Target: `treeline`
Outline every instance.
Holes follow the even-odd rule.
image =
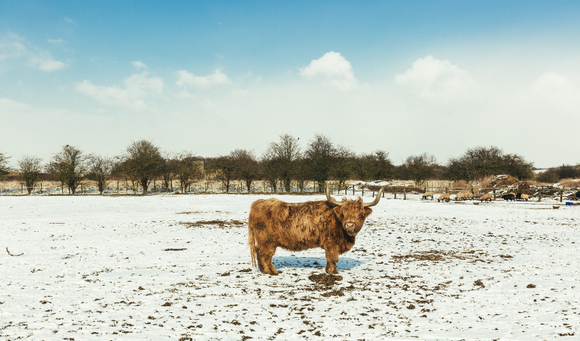
[[[521,180],[534,179],[533,164],[520,155],[503,153],[498,147],[479,147],[468,149],[461,157],[451,158],[445,165],[437,163],[434,156],[427,154],[409,156],[401,165],[395,166],[390,159],[388,151],[378,150],[368,153],[356,154],[347,147],[336,145],[325,135],[317,135],[302,149],[297,138],[285,133],[276,141],[270,143],[265,153],[259,157],[249,150],[237,149],[228,154],[215,158],[205,158],[197,156],[190,152],[172,153],[163,153],[159,147],[146,139],[131,143],[122,154],[114,157],[88,154],[73,146],[66,145],[45,164],[39,158],[32,156],[23,156],[16,161],[15,167],[10,167],[6,154],[0,152],[0,175],[16,172],[30,193],[33,189],[41,174],[46,173],[50,180],[58,181],[73,194],[84,179],[95,181],[101,194],[113,177],[123,179],[130,189],[146,193],[153,180],[158,180],[166,190],[170,190],[174,180],[178,180],[183,191],[195,181],[207,177],[221,181],[227,192],[234,181],[242,181],[249,191],[253,182],[259,180],[266,181],[275,192],[290,192],[293,187],[303,190],[307,181],[316,181],[318,190],[323,190],[327,180],[335,180],[342,186],[348,180],[413,180],[417,186],[422,186],[429,179],[474,181],[491,175],[508,174]],[[580,177],[580,168],[576,166],[563,166],[538,174],[537,181],[556,182],[561,178]]]

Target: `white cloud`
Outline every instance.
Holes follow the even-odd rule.
[[[67,42],[61,39],[48,39],[47,42],[50,43],[65,43]]]
[[[62,62],[54,60],[52,55],[46,51],[42,51],[32,56],[28,59],[29,63],[40,70],[50,72],[62,69],[67,65]]]
[[[12,113],[20,111],[29,109],[30,107],[29,105],[11,100],[6,98],[0,98],[0,108],[2,108],[2,112],[7,112]]]
[[[65,17],[64,18],[65,22],[69,23],[73,23],[74,22],[71,18]]]
[[[536,99],[543,99],[567,113],[580,113],[580,88],[572,84],[566,77],[553,72],[546,72],[538,78],[532,88],[532,97]]]
[[[6,59],[14,57],[19,57],[24,55],[29,52],[22,42],[24,40],[17,35],[11,32],[0,37],[0,61]]]
[[[120,87],[115,85],[111,86],[100,86],[92,84],[88,79],[76,85],[76,90],[81,93],[93,98],[99,102],[106,105],[119,107],[139,111],[150,109],[144,101],[148,96],[155,95],[159,96],[163,94],[163,90],[165,85],[162,79],[158,77],[149,77],[147,72],[133,75],[124,80],[124,87]]]
[[[148,68],[143,62],[139,61],[133,61],[132,64],[137,70],[143,69],[147,70]]]
[[[24,39],[14,33],[10,32],[9,33],[0,37],[0,61],[12,58],[16,59],[24,57],[29,65],[42,71],[50,72],[62,69],[67,65],[62,62],[54,60],[54,58],[50,52],[37,48],[29,49],[23,44]]]
[[[230,79],[223,73],[217,68],[214,73],[207,76],[196,76],[192,73],[185,70],[180,70],[176,72],[179,78],[176,82],[177,86],[193,85],[203,87],[207,87],[215,85],[226,85],[232,83]]]
[[[324,55],[319,59],[312,60],[310,64],[303,69],[300,69],[299,75],[305,79],[318,81],[335,86],[343,90],[347,90],[356,86],[357,82],[350,62],[339,53],[331,51]]]
[[[462,69],[446,60],[437,60],[430,55],[426,57],[417,59],[412,65],[412,68],[408,70],[404,74],[395,76],[395,83],[402,86],[407,90],[422,98],[448,101],[465,100],[467,97],[472,98],[475,94],[477,85],[468,71]]]

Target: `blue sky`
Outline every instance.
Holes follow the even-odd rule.
[[[188,149],[202,156],[218,156],[239,148],[253,150],[258,156],[281,134],[288,133],[307,143],[318,132],[359,153],[386,150],[397,165],[409,156],[428,152],[442,164],[473,146],[498,146],[508,153],[519,153],[540,167],[580,163],[580,158],[571,151],[580,121],[580,1],[286,1],[182,1],[0,1],[0,116],[3,128],[0,137],[0,151],[12,156],[13,162],[23,155],[37,155],[46,161],[65,144],[75,145],[88,153],[118,155],[131,142],[145,137],[170,153]]]

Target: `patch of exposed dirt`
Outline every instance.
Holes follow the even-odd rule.
[[[309,279],[310,280],[320,285],[328,286],[332,286],[337,282],[341,281],[343,278],[342,276],[329,274],[313,274],[308,277]]]
[[[246,223],[238,220],[213,220],[209,221],[205,221],[187,222],[181,222],[179,223],[187,226],[187,228],[194,227],[213,227],[226,228],[239,227],[243,227],[247,224]]]
[[[336,291],[330,291],[322,294],[320,295],[324,297],[339,296],[344,296],[344,294],[342,290],[334,290]]]
[[[456,259],[459,260],[468,260],[472,262],[479,262],[490,263],[491,261],[488,255],[481,251],[477,251],[473,250],[461,253],[452,251],[448,252],[444,251],[430,250],[432,251],[424,251],[406,255],[396,255],[390,256],[395,260],[403,262],[424,261],[432,261],[434,262],[452,260]],[[514,257],[509,255],[505,255],[497,255],[502,259],[506,260]]]

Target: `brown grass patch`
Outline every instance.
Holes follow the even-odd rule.
[[[574,179],[568,178],[566,179],[561,179],[558,183],[560,187],[564,187],[576,189],[580,188],[580,179]]]
[[[222,220],[212,220],[211,221],[207,221],[185,222],[180,222],[180,224],[186,225],[187,228],[194,227],[204,227],[209,228],[214,227],[225,228],[242,227],[246,225],[246,223],[238,220],[228,220],[230,221]]]
[[[481,251],[477,251],[473,250],[459,253],[457,252],[450,252],[431,250],[433,251],[423,251],[406,255],[396,255],[390,256],[395,260],[403,262],[426,261],[430,261],[435,262],[451,260],[467,260],[474,263],[479,262],[490,263],[491,261],[488,255]],[[509,255],[498,255],[501,259],[506,260],[513,257]]]

